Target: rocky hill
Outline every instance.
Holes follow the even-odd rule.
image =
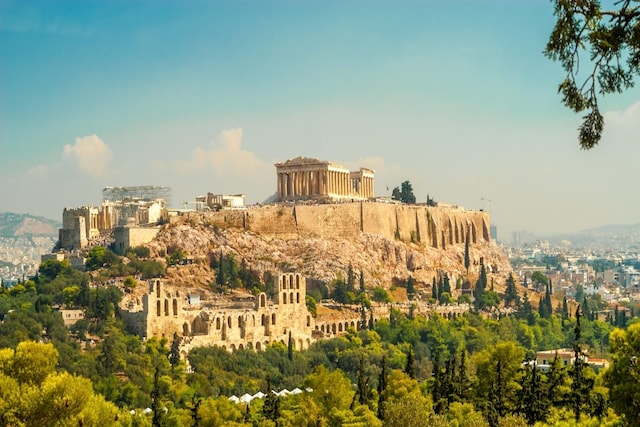
[[[220,227],[204,220],[197,221],[192,218],[182,219],[166,226],[148,246],[153,256],[163,256],[179,248],[195,261],[191,264],[169,269],[166,280],[179,285],[206,286],[214,280],[214,274],[209,265],[209,257],[232,254],[239,261],[244,260],[251,269],[263,277],[268,272],[299,272],[312,279],[328,283],[340,276],[345,277],[350,264],[356,272],[364,272],[367,288],[378,286],[389,288],[398,280],[405,280],[411,275],[417,283],[429,285],[437,274],[447,272],[453,285],[458,277],[467,277],[473,283],[476,279],[483,261],[495,282],[496,290],[500,290],[512,269],[506,256],[494,243],[481,239],[470,246],[471,267],[467,276],[464,264],[465,243],[449,245],[444,249],[399,240],[375,234],[363,233],[317,237],[301,236],[292,233],[280,236],[262,234],[239,227]]]
[[[9,212],[4,212],[0,214],[0,237],[42,236],[55,237],[58,235],[58,230],[62,224],[53,220],[28,214],[20,214]]]

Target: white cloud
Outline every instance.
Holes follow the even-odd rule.
[[[210,143],[209,147],[196,147],[193,151],[190,159],[176,161],[174,165],[176,172],[183,174],[206,170],[210,171],[217,176],[235,176],[239,174],[245,175],[248,171],[262,170],[267,166],[265,162],[260,159],[251,151],[242,149],[243,137],[243,130],[239,128],[223,130],[215,140]]]
[[[623,111],[609,111],[604,114],[605,122],[605,126],[609,125],[618,129],[640,128],[640,101],[636,101]]]
[[[95,134],[89,136],[76,138],[74,145],[66,144],[63,149],[62,157],[65,159],[71,159],[77,162],[78,167],[84,172],[92,176],[97,177],[104,176],[113,157],[110,147]]]
[[[49,166],[48,166],[44,164],[40,164],[30,169],[27,172],[28,175],[32,175],[34,176],[41,175],[45,175],[47,174],[49,170]]]

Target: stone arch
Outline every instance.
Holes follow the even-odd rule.
[[[258,340],[255,345],[255,349],[258,351],[261,351],[262,349],[262,345]]]
[[[333,323],[331,329],[332,327],[332,333],[335,334],[336,334],[336,332],[337,328],[335,323]]]
[[[230,346],[230,350],[231,352],[235,352],[236,351],[236,347],[235,344],[231,344]]]
[[[232,326],[232,321],[231,316],[228,316],[227,321],[227,325],[230,329]]]
[[[349,326],[349,323],[347,322],[345,322],[344,325],[344,331],[348,331],[347,330]]]
[[[238,326],[240,330],[240,337],[243,338],[244,338],[245,334],[245,323],[246,323],[242,316],[238,316]]]
[[[169,303],[168,299],[165,299],[164,302],[164,314],[165,316],[169,316]]]
[[[356,326],[354,321],[351,321],[350,326],[350,327],[355,328]]]
[[[266,295],[263,293],[261,293],[259,299],[260,303],[259,304],[260,307],[266,307]]]
[[[272,314],[271,319],[271,324],[274,325],[276,324],[276,314],[274,314],[276,313]]]
[[[190,335],[189,330],[189,326],[188,322],[185,322],[183,325],[183,336],[188,336]]]
[[[156,306],[157,304],[157,315],[158,317],[161,316],[161,304],[160,300],[158,300]]]
[[[253,343],[249,342],[248,342],[246,346],[246,348],[250,350],[253,349]]]
[[[283,304],[286,304],[287,302],[287,293],[285,292],[284,291],[282,295],[283,297]]]
[[[289,289],[293,289],[293,275],[290,274],[289,277]]]
[[[338,323],[338,332],[342,332],[343,328],[342,330],[342,323]]]
[[[290,294],[289,302],[293,304],[294,302],[294,295],[292,291]]]
[[[226,351],[227,349],[225,345],[222,345],[221,348]]]
[[[323,325],[325,324],[321,325],[320,329],[322,333],[323,332],[324,334],[325,330],[325,325]]]
[[[300,294],[298,291],[296,294],[296,303],[298,303],[299,305],[300,301]]]
[[[218,316],[218,318],[216,318],[216,329],[219,330],[220,330],[221,326],[221,320]]]
[[[177,299],[174,298],[173,301],[173,316],[177,316],[178,314],[178,306]]]
[[[156,286],[156,296],[159,297],[160,297],[161,291],[161,284],[160,280],[156,280],[155,282]]]
[[[200,316],[198,316],[193,320],[192,327],[192,331],[193,335],[205,335],[209,332],[208,331],[207,325]]]
[[[264,325],[268,322],[266,322],[266,314],[262,314],[261,319],[261,326],[266,326]]]
[[[300,289],[300,277],[297,273],[296,276],[296,289]]]
[[[304,349],[303,344],[303,340],[301,339],[298,340],[298,345],[297,349],[299,350],[303,350]]]
[[[244,348],[243,344],[239,344],[238,349],[239,350],[244,350]]]

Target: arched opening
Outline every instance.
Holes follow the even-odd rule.
[[[307,323],[307,327],[310,327],[310,322],[311,324],[310,320],[310,316],[308,316],[306,317]]]
[[[354,328],[356,327],[354,326],[356,326],[354,321],[351,321],[350,326]]]
[[[249,350],[253,349],[253,345],[250,341],[248,344],[247,342],[247,349],[251,349]]]
[[[230,328],[232,327],[232,323],[231,316],[229,316],[227,320],[227,327]]]
[[[283,304],[286,304],[287,302],[287,296],[286,292],[283,292],[282,296],[283,302]]]
[[[260,296],[260,307],[265,307],[266,305],[266,295],[262,294]]]
[[[335,334],[336,334],[336,328],[337,330],[336,325],[337,324],[333,324],[332,327],[332,333]]]
[[[219,330],[220,330],[221,326],[221,322],[220,318],[216,318],[216,329]]]
[[[189,325],[186,321],[183,325],[183,336],[189,336]]]
[[[266,315],[264,314],[262,314],[261,319],[261,325],[264,326],[265,326],[266,322]]]
[[[342,330],[342,323],[339,323],[338,326],[338,332],[342,332],[343,328]]]
[[[293,289],[293,275],[290,275],[289,278],[289,289]]]
[[[165,316],[169,316],[169,302],[166,298],[164,301],[164,314]]]
[[[299,275],[296,275],[296,289],[299,289],[300,287],[300,279]]]
[[[325,326],[323,325],[322,324],[320,328],[321,332],[325,332]]]
[[[262,344],[260,342],[256,342],[255,347],[257,351],[261,351],[262,349]]]
[[[158,317],[161,316],[161,303],[159,299],[157,302],[157,315]]]
[[[177,299],[174,298],[173,301],[173,315],[176,316],[178,315],[178,306]]]
[[[290,295],[290,300],[289,298],[290,303],[294,303],[294,299],[293,292],[291,292]]]
[[[301,339],[299,339],[298,344],[297,350],[298,348],[298,350],[302,350],[304,349],[303,344],[303,340]]]
[[[299,305],[300,301],[300,296],[299,292],[297,293],[296,294],[296,303],[298,303]]]
[[[272,313],[271,320],[271,324],[274,325],[275,325],[276,321],[276,317],[275,312],[273,315]]]
[[[236,351],[236,347],[235,344],[231,344],[230,348],[231,352],[235,352]]]
[[[243,350],[244,348],[243,344],[240,344],[238,348],[239,350]]]

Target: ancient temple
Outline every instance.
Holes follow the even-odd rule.
[[[310,158],[299,157],[275,164],[277,171],[277,186],[278,200],[285,201],[323,199],[348,200],[362,200],[374,198],[374,170],[366,168],[361,168],[357,171],[350,171],[343,166],[331,162]]]

